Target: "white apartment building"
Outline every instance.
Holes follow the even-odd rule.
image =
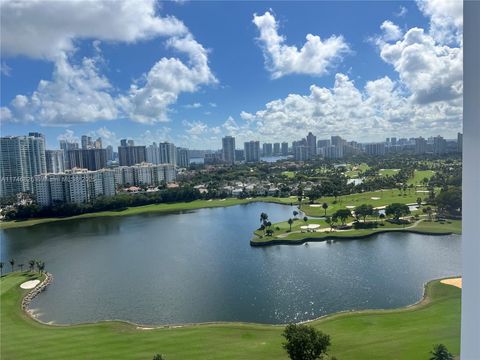
[[[133,185],[137,186],[142,185],[151,186],[157,186],[163,183],[169,183],[176,180],[176,167],[172,164],[160,164],[143,163],[128,167],[126,166],[115,168],[114,171],[115,184],[120,186]]]
[[[96,171],[89,171],[85,169],[68,170],[64,173],[39,175],[35,176],[34,181],[34,192],[38,203],[43,206],[50,206],[57,202],[76,203],[84,203],[89,202],[99,196],[111,196],[115,195],[115,177],[113,171],[104,169]]]

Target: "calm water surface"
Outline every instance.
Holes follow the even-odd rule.
[[[41,320],[59,323],[74,323],[110,319],[122,319],[144,324],[182,323],[216,321],[242,321],[268,323],[283,323],[310,319],[340,310],[399,307],[416,302],[422,297],[423,283],[434,278],[460,274],[460,236],[431,236],[395,233],[378,235],[365,240],[348,240],[331,243],[311,243],[307,246],[279,246],[252,248],[249,244],[252,230],[259,225],[259,214],[267,211],[272,222],[284,220],[291,216],[294,207],[275,204],[255,203],[225,208],[204,209],[180,214],[153,214],[137,216],[90,219],[43,224],[32,227],[1,231],[1,257],[4,262],[13,257],[19,263],[27,263],[30,258],[45,260],[47,270],[54,274],[54,283],[31,303],[31,307],[37,311]]]

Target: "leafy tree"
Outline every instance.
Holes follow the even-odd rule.
[[[327,217],[325,221],[330,227],[330,231],[332,231],[333,227],[332,217],[331,219],[331,217]]]
[[[289,231],[291,232],[292,228],[292,225],[294,221],[292,220],[294,219],[289,218],[288,223],[290,227]]]
[[[372,216],[374,211],[373,206],[371,205],[366,204],[362,204],[355,208],[355,215],[357,219],[357,221],[359,217],[363,218],[363,222],[365,222],[367,216]]]
[[[13,273],[14,269],[15,259],[12,258],[9,262],[11,266],[12,271]]]
[[[429,206],[428,205],[425,209],[424,207],[422,211],[428,215],[428,218],[430,222],[432,219],[433,209]]]
[[[379,217],[382,221],[382,223],[385,218],[385,214],[383,213],[382,212],[379,216]]]
[[[153,360],[166,360],[166,357],[164,355],[160,354],[155,354],[153,358]]]
[[[308,217],[305,216],[303,219],[303,220],[306,224],[308,220]]]
[[[392,216],[397,220],[401,217],[410,214],[410,211],[409,207],[405,204],[397,203],[392,203],[394,204],[387,205],[385,211],[386,215],[388,216]]]
[[[328,208],[328,205],[325,201],[322,205],[322,209],[323,208],[325,212],[324,214],[326,217],[326,212]]]
[[[345,226],[346,221],[351,215],[351,211],[348,209],[340,209],[335,212],[334,217],[341,220],[343,226],[344,224]],[[333,216],[332,219],[333,221]]]
[[[293,211],[293,216],[296,217],[299,213],[297,211]]]
[[[418,206],[421,206],[422,202],[422,198],[420,197],[418,197],[416,201]]]
[[[429,360],[454,360],[454,356],[449,352],[445,345],[441,344],[437,344],[439,345],[435,345],[433,349],[430,353],[432,355]]]
[[[3,269],[4,263],[2,262],[0,262],[0,276],[4,275],[3,274]]]
[[[451,187],[446,190],[442,190],[435,198],[435,202],[439,210],[447,213],[452,214],[456,213],[460,211],[461,213],[462,199],[462,193],[460,187]]]
[[[311,326],[302,324],[288,324],[282,334],[282,335],[287,341],[283,343],[283,347],[286,351],[292,360],[313,360],[318,359],[325,354],[330,344],[330,336],[318,330]]]

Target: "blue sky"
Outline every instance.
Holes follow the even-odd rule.
[[[311,130],[321,139],[337,134],[356,141],[380,141],[387,137],[443,135],[452,139],[461,130],[462,112],[462,32],[461,1],[430,0],[423,2],[224,2],[214,1],[158,2],[98,1],[95,6],[84,0],[66,2],[2,2],[1,135],[18,135],[33,131],[45,132],[49,148],[57,148],[59,138],[75,138],[85,134],[103,137],[104,143],[116,146],[120,138],[134,138],[139,144],[168,140],[192,148],[217,148],[221,146],[221,137],[228,134],[238,137],[237,143],[254,138],[266,142],[297,140]],[[307,34],[315,35],[307,41]]]

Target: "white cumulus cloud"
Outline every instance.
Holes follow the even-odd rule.
[[[403,34],[399,27],[391,21],[387,20],[382,23],[381,28],[384,31],[383,38],[386,41],[395,41],[401,38]]]
[[[178,36],[189,32],[183,23],[174,17],[160,17],[156,15],[156,0],[117,0],[113,1],[105,0],[79,0],[57,1],[25,0],[2,0],[0,4],[1,22],[1,45],[2,53],[9,55],[23,55],[35,58],[41,58],[53,60],[62,52],[74,51],[76,39],[95,39],[109,41],[134,42],[160,36]]]
[[[143,123],[154,123],[168,120],[168,112],[181,93],[197,91],[201,85],[214,84],[218,82],[208,66],[208,52],[193,36],[182,22],[174,17],[157,15],[156,0],[120,0],[116,1],[102,0],[40,1],[36,0],[22,1],[7,0],[1,2],[1,51],[8,56],[22,55],[34,58],[45,59],[54,63],[54,70],[51,80],[41,80],[31,96],[17,95],[7,107],[2,108],[1,121],[36,122],[45,125],[60,125],[126,118]],[[98,63],[103,63],[100,41],[107,41],[128,43],[160,37],[167,37],[166,47],[187,58],[185,62],[175,57],[162,57],[138,82],[134,82],[128,90],[119,92],[100,71]],[[80,64],[75,64],[72,56],[75,51],[75,40],[91,39],[97,54],[92,58],[84,58]]]
[[[429,33],[436,41],[442,44],[447,43],[462,43],[463,29],[463,0],[417,0],[417,5],[424,15],[430,18],[430,28]]]
[[[290,74],[304,74],[320,76],[327,74],[330,69],[350,50],[342,35],[338,36],[333,35],[327,39],[323,40],[317,35],[307,34],[305,44],[299,49],[295,46],[285,44],[286,38],[278,33],[278,24],[275,18],[268,10],[264,15],[260,15],[254,14],[253,22],[257,27],[260,33],[258,40],[263,50],[266,67],[274,79]]]

